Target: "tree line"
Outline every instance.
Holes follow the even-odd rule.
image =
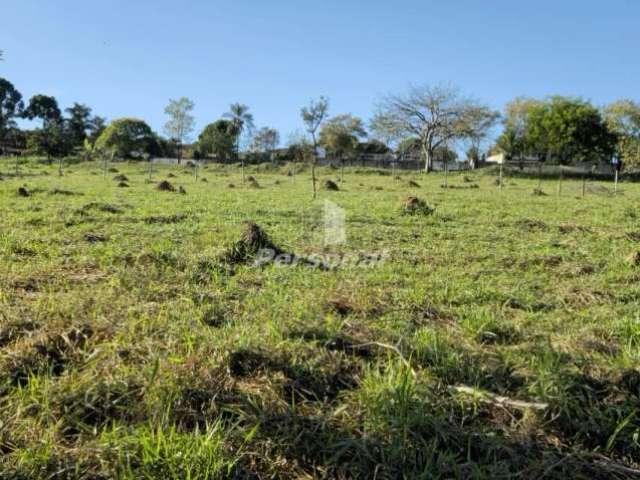
[[[472,169],[488,154],[502,153],[509,159],[529,158],[566,164],[579,161],[602,162],[617,157],[628,166],[640,167],[640,104],[632,100],[619,100],[600,109],[582,98],[555,96],[542,99],[518,98],[507,104],[503,112],[498,112],[450,85],[431,85],[410,88],[406,93],[383,96],[378,102],[372,119],[366,124],[362,119],[350,114],[329,115],[329,100],[321,96],[300,109],[302,133],[291,136],[286,148],[280,148],[281,138],[277,129],[266,126],[257,129],[249,106],[236,102],[218,119],[206,125],[195,139],[194,102],[185,97],[170,101],[164,111],[168,117],[163,136],[156,133],[142,120],[131,118],[116,119],[109,123],[84,104],[76,103],[62,111],[54,97],[36,94],[25,103],[19,91],[6,79],[0,78],[0,149],[53,157],[78,156],[88,159],[106,155],[122,158],[172,157],[181,161],[184,157],[197,159],[214,157],[222,161],[256,162],[282,160],[315,162],[320,146],[336,158],[354,158],[364,153],[409,153],[423,158],[425,171],[432,171],[435,160],[454,161],[459,151],[464,151]],[[30,130],[19,129],[16,120],[21,118],[40,121],[39,127]]]

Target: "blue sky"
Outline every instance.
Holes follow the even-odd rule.
[[[555,94],[579,95],[600,105],[620,97],[640,100],[640,2],[636,0],[579,0],[520,2],[501,0],[458,0],[336,1],[274,0],[270,1],[164,0],[2,0],[0,42],[6,58],[0,65],[0,76],[12,81],[26,98],[39,92],[56,96],[63,108],[75,101],[88,104],[96,113],[112,119],[128,115],[143,118],[160,133],[165,120],[163,109],[169,99],[187,95],[196,102],[197,130],[220,117],[232,101],[249,104],[258,126],[269,125],[279,129],[285,142],[289,133],[300,128],[299,108],[311,98],[323,95],[330,97],[332,114],[351,113],[368,119],[380,94],[403,91],[411,84],[449,82],[498,109],[517,95],[540,96]]]

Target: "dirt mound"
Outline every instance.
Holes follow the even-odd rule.
[[[450,184],[446,185],[442,183],[441,188],[449,189],[464,190],[475,189],[479,189],[479,184],[475,184],[471,183],[473,184],[463,185],[454,185]]]
[[[567,234],[575,232],[582,233],[592,233],[591,228],[572,223],[565,223],[558,226],[558,231],[563,234]]]
[[[208,183],[208,179],[203,177],[201,180],[201,182],[206,183]]]
[[[435,212],[435,208],[428,205],[425,201],[414,196],[410,196],[405,199],[403,206],[403,210],[405,214],[413,215],[415,214],[430,215]]]
[[[530,231],[534,231],[538,230],[541,231],[548,230],[548,225],[544,222],[540,220],[532,219],[528,219],[524,218],[526,219],[521,219],[515,222],[516,225]]]
[[[635,242],[640,242],[640,231],[630,231],[632,232],[627,232],[625,236],[628,239]]]
[[[105,235],[93,233],[86,233],[84,236],[85,240],[90,243],[95,243],[104,242],[108,240],[108,239]]]
[[[229,183],[227,186],[227,188],[235,188],[235,185],[233,183]]]
[[[535,188],[532,193],[532,195],[537,196],[548,196],[548,194],[547,194],[543,191],[541,189]]]
[[[114,182],[115,181],[123,182],[127,182],[130,180],[124,174],[120,174],[113,177]]]
[[[168,173],[167,176],[167,178],[176,178],[176,175],[172,173]]]
[[[179,193],[185,195],[187,193],[183,186],[180,186],[178,190]]]
[[[52,195],[62,195],[66,196],[83,195],[80,193],[78,193],[67,190],[55,188],[51,192]]]
[[[176,191],[176,188],[169,182],[165,180],[159,183],[156,188],[161,191],[167,191],[172,192]]]
[[[239,378],[247,377],[261,373],[277,367],[277,363],[264,352],[258,350],[240,349],[231,353],[229,357],[229,370],[232,376]]]
[[[118,173],[119,171],[118,169],[114,167],[110,167],[108,170],[108,172],[113,173]]]
[[[247,183],[250,188],[254,188],[257,189],[261,188],[260,184],[258,182],[254,177],[250,176],[248,177],[247,178]]]
[[[115,214],[122,213],[123,209],[115,205],[111,204],[96,202],[92,202],[85,205],[76,212],[84,215],[85,214],[92,210],[97,210],[103,212]]]
[[[339,187],[334,181],[330,180],[325,180],[322,185],[323,190],[334,191],[339,191]]]
[[[82,349],[94,333],[90,327],[86,326],[57,334],[44,335],[29,348],[20,354],[7,359],[2,366],[2,379],[10,381],[13,385],[25,385],[33,374],[48,372],[55,377],[62,374],[68,365],[78,359]]]
[[[632,266],[636,267],[640,267],[640,251],[635,251],[637,252],[632,252],[627,258],[627,262]]]
[[[121,182],[119,182],[117,186],[121,188],[129,188],[129,184],[127,182],[123,181]]]
[[[240,264],[245,263],[252,259],[262,250],[269,250],[273,252],[275,256],[280,255],[284,251],[273,243],[265,231],[256,223],[252,221],[247,221],[243,232],[240,239],[227,251],[222,255],[222,260],[230,264]]]
[[[188,215],[180,214],[174,214],[176,215],[164,216],[150,216],[143,219],[144,222],[150,224],[167,224],[178,223],[186,219]]]
[[[420,184],[412,180],[411,180],[407,182],[407,186],[414,188],[420,188]]]
[[[23,197],[29,197],[31,196],[31,192],[25,187],[19,187],[17,192],[18,196]]]

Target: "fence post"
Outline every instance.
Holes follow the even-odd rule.
[[[560,172],[558,184],[558,189],[557,193],[559,197],[560,196],[562,192],[562,187],[563,173],[562,168],[560,168]]]
[[[583,174],[582,191],[582,198],[584,198],[586,194],[586,174]]]
[[[503,187],[503,165],[504,164],[500,163],[499,178],[499,188],[502,189]]]
[[[444,165],[445,175],[445,183],[444,181],[445,189],[449,188],[448,187],[448,164],[446,161]]]
[[[538,176],[539,174],[538,183],[538,189],[541,190],[542,188],[542,165],[543,164],[539,163],[538,168]]]
[[[618,194],[617,193],[618,179],[618,171],[617,167],[615,171],[614,188],[614,195]]]

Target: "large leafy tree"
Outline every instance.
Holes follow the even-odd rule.
[[[544,157],[541,153],[544,153],[545,148],[544,144],[539,152],[541,146],[532,144],[529,135],[529,131],[531,123],[530,119],[532,113],[543,106],[545,102],[535,99],[522,97],[518,97],[506,105],[503,120],[504,131],[497,140],[496,145],[501,152],[509,159],[526,155],[536,155]]]
[[[640,167],[640,103],[627,99],[614,102],[604,109],[605,118],[610,129],[616,133],[618,137],[617,151],[622,158],[626,165]]]
[[[390,152],[390,148],[383,142],[379,140],[375,139],[370,139],[370,140],[359,143],[357,149],[359,153],[366,154],[386,154]]]
[[[28,104],[23,113],[23,116],[30,120],[41,119],[43,128],[49,123],[60,121],[62,114],[57,101],[54,97],[45,95],[35,95],[30,99]]]
[[[27,148],[32,154],[45,156],[51,161],[53,157],[61,158],[70,154],[74,146],[72,142],[73,137],[69,129],[69,123],[61,121],[50,121],[42,128],[36,129],[29,133],[27,143]]]
[[[119,158],[132,158],[141,157],[145,154],[154,155],[158,150],[156,138],[150,127],[142,120],[131,118],[121,118],[113,121],[103,132],[97,139],[95,146],[98,150],[105,151],[113,151]]]
[[[10,129],[15,127],[15,119],[21,115],[24,106],[21,95],[10,81],[0,77],[0,149],[4,148],[5,139],[7,134]]]
[[[23,117],[30,120],[39,119],[43,123],[39,132],[35,132],[30,143],[33,151],[41,154],[45,152],[50,162],[52,156],[61,155],[53,145],[62,145],[64,139],[62,114],[57,101],[54,97],[45,95],[38,94],[30,98],[29,102],[23,113]],[[39,144],[38,148],[34,147]]]
[[[104,131],[107,127],[107,121],[104,117],[98,116],[94,116],[91,122],[91,126],[88,138],[89,142],[93,145],[99,137]]]
[[[327,120],[320,129],[319,142],[329,153],[339,157],[353,155],[357,150],[360,139],[363,139],[367,134],[362,119],[349,114],[345,114],[336,116]]]
[[[171,100],[165,110],[165,114],[169,116],[169,120],[165,125],[165,131],[169,137],[177,143],[178,157],[178,163],[181,163],[183,145],[188,142],[190,136],[194,129],[195,124],[195,120],[191,113],[195,106],[194,102],[184,96],[176,100]]]
[[[214,155],[223,160],[226,161],[232,157],[235,149],[238,132],[236,124],[228,120],[221,119],[206,126],[199,136],[198,143],[200,152],[203,156]]]
[[[408,137],[415,137],[419,139],[425,162],[425,172],[430,172],[433,167],[433,162],[437,149],[455,140],[467,137],[470,131],[469,122],[471,118],[470,112],[481,107],[477,102],[463,96],[457,88],[443,85],[433,86],[428,85],[421,87],[412,87],[406,95],[390,95],[383,98],[371,123],[372,130],[381,138],[391,138],[400,139]]]
[[[329,100],[325,97],[321,96],[316,100],[311,100],[308,106],[306,106],[301,109],[301,116],[307,133],[311,136],[313,144],[313,153],[311,166],[313,194],[313,199],[317,195],[315,170],[317,161],[318,144],[318,130],[327,117],[329,108]]]
[[[608,127],[599,110],[585,100],[558,96],[550,98],[546,103],[531,108],[529,115],[529,123],[526,137],[527,143],[534,151],[542,152],[566,165],[572,161],[598,161],[608,159],[615,153],[616,136]]]
[[[68,114],[67,123],[68,133],[69,133],[71,143],[75,146],[82,145],[93,129],[93,121],[91,108],[83,104],[75,103],[64,111]]]

